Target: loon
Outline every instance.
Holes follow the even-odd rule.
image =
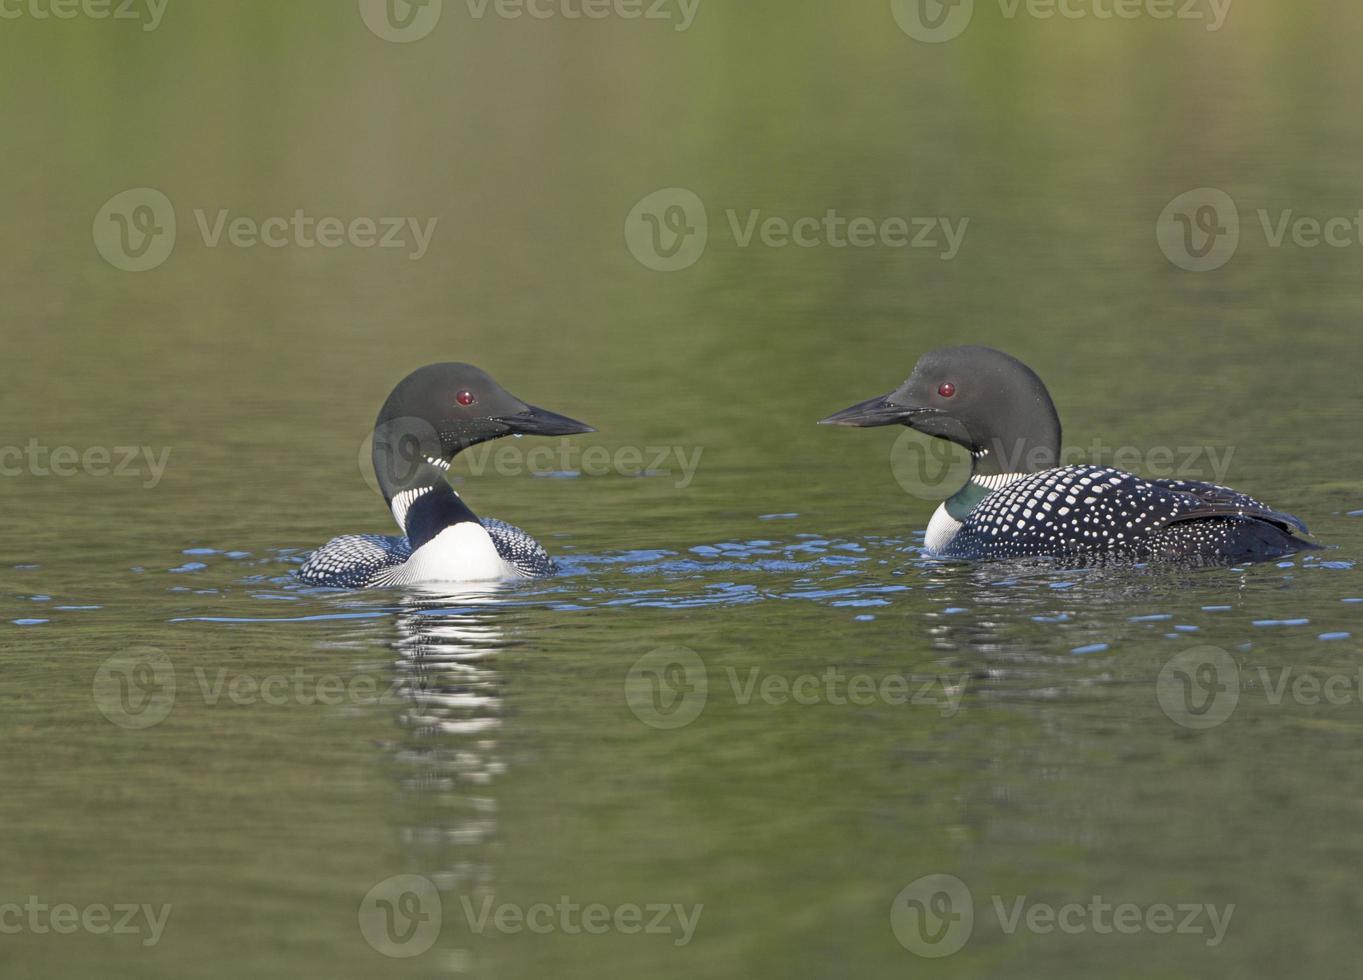
[[[1045,384],[1031,369],[1006,353],[983,346],[952,346],[922,355],[909,378],[890,394],[866,400],[820,420],[820,424],[863,427],[897,424],[964,446],[971,454],[972,472],[966,484],[939,506],[924,535],[927,553],[939,558],[977,560],[1039,557],[1081,561],[1172,561],[1193,564],[1234,564],[1271,559],[1321,547],[1296,536],[1309,533],[1299,518],[1275,510],[1247,495],[1219,485],[1176,479],[1147,480],[1121,470],[1095,465],[1060,465],[1061,425]]]
[[[526,532],[502,521],[476,517],[445,479],[453,458],[458,452],[480,443],[512,434],[555,436],[595,432],[592,426],[522,402],[476,366],[450,362],[427,365],[411,373],[394,388],[380,411],[374,427],[372,457],[378,484],[403,535],[354,534],[336,537],[311,555],[298,573],[307,584],[341,588],[357,588],[539,577],[555,573],[557,567],[544,549]]]

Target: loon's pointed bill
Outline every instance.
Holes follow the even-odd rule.
[[[819,420],[818,424],[851,427],[870,427],[883,426],[898,423],[908,423],[914,416],[933,410],[925,408],[901,405],[893,402],[893,393],[882,396],[878,396],[856,404]]]
[[[864,427],[901,424],[968,449],[973,467],[969,480],[939,506],[925,533],[927,552],[943,558],[976,559],[1051,557],[1081,560],[1169,560],[1202,564],[1266,560],[1320,547],[1295,535],[1309,533],[1301,521],[1230,488],[1204,482],[1144,478],[1105,466],[1060,464],[1061,424],[1048,391],[1036,372],[1011,356],[986,346],[941,347],[922,356],[907,380],[889,394],[861,402],[821,420],[821,424]]]
[[[551,436],[561,436],[597,432],[596,428],[583,422],[534,406],[529,406],[523,411],[498,417],[498,421],[509,427],[512,433],[517,434]]]
[[[447,482],[446,473],[456,454],[480,443],[510,435],[563,436],[597,431],[586,423],[524,402],[473,365],[451,362],[428,365],[411,373],[392,390],[374,425],[372,459],[378,484],[401,536],[347,535],[335,538],[309,557],[298,574],[308,584],[347,588],[498,580],[550,575],[557,569],[546,551],[523,530],[501,521],[476,516]]]

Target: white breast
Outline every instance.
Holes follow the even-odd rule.
[[[524,577],[520,571],[502,559],[486,529],[476,521],[464,521],[448,527],[415,551],[408,560],[385,575],[385,584],[396,585],[442,582],[486,581]]]
[[[925,546],[930,554],[940,554],[950,543],[962,526],[962,523],[954,519],[949,513],[944,502],[934,513],[926,530],[925,539]]]

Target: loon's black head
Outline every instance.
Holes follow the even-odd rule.
[[[596,432],[592,426],[529,404],[513,395],[480,369],[466,363],[448,362],[428,365],[411,373],[392,390],[375,423],[372,455],[376,475],[387,499],[406,489],[430,484],[432,468],[444,469],[457,453],[474,445],[512,434],[556,436]]]
[[[1035,472],[1058,465],[1061,431],[1058,416],[1044,384],[1032,370],[1013,357],[992,348],[971,345],[942,348],[923,354],[908,379],[891,393],[861,402],[821,420],[820,424],[866,427],[898,423],[963,446],[973,454],[977,473]]]

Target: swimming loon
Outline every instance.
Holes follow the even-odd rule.
[[[1023,363],[1000,351],[981,346],[956,346],[923,354],[909,378],[893,392],[852,406],[821,420],[820,424],[863,427],[899,424],[961,445],[972,453],[972,474],[963,487],[941,504],[929,523],[924,542],[930,555],[958,559],[998,559],[1037,556],[1075,559],[1170,560],[1201,564],[1236,563],[1269,559],[1320,547],[1293,535],[1309,533],[1301,521],[1234,490],[1213,484],[1181,480],[1147,480],[1117,469],[1087,464],[1059,466],[1062,426],[1042,380]]]
[[[554,573],[555,565],[543,548],[523,530],[501,521],[476,517],[445,479],[451,461],[457,453],[479,443],[513,434],[556,436],[594,432],[594,427],[522,402],[479,369],[466,363],[435,363],[413,371],[391,391],[374,425],[372,457],[378,484],[402,533],[401,537],[366,534],[338,536],[312,554],[298,572],[308,584],[346,588],[535,577]]]

